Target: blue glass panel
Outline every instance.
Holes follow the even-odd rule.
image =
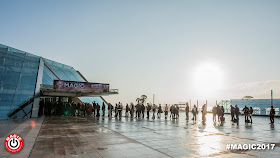
[[[0,108],[0,112],[1,114],[0,119],[6,119],[8,114],[28,100],[29,98],[34,96],[34,92],[36,81],[39,63],[39,57],[16,49],[5,46],[0,44],[0,88],[1,92],[0,93],[0,103],[1,101]],[[21,112],[15,115],[21,116]]]
[[[0,102],[5,101],[12,101],[13,100],[15,91],[7,92],[9,91],[5,91],[2,93],[0,93]]]
[[[22,74],[20,78],[19,83],[20,85],[29,86],[33,87],[33,89],[35,88],[36,78],[37,78],[37,74],[33,73],[34,74]]]
[[[50,65],[52,70],[59,75],[60,78],[61,76],[61,80],[80,81],[83,82],[86,81],[78,74],[74,68],[63,64],[59,63],[46,59],[44,59],[46,63]]]
[[[1,101],[0,104],[0,111],[4,110],[9,111],[11,107],[11,102],[9,101]]]
[[[42,84],[45,85],[53,85],[53,80],[58,80],[58,78],[45,66],[44,65],[43,78]]]
[[[3,49],[7,49],[9,47],[1,44],[0,43],[0,48]]]
[[[19,79],[20,73],[19,73],[12,71],[4,71],[3,73],[3,70],[0,74],[0,82],[3,84],[8,84],[15,85],[17,84]]]
[[[34,90],[29,90],[31,91],[25,90],[17,90],[14,96],[14,99],[13,100],[18,102],[22,102],[26,101],[30,98],[33,97],[34,93]]]

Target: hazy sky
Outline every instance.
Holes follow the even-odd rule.
[[[280,1],[249,0],[191,1],[140,0],[114,1],[73,0],[57,1],[27,0],[23,1],[5,0],[0,0],[0,43],[69,65],[80,71],[89,81],[110,83],[112,88],[119,89],[120,95],[106,97],[110,102],[120,101],[124,103],[133,101],[142,94],[148,95],[148,101],[152,101],[152,94],[156,94],[156,103],[175,103],[179,101],[202,100],[208,99],[211,104],[216,100],[236,98],[240,98],[246,95],[251,95],[257,98],[268,98],[270,94],[270,88],[274,90],[276,98],[280,98],[280,75],[279,71],[280,49]]]

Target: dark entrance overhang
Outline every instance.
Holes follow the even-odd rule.
[[[110,89],[109,92],[93,92],[85,91],[69,90],[55,89],[51,88],[47,88],[41,87],[40,92],[41,90],[41,96],[45,96],[60,97],[89,97],[104,96],[109,95],[118,94],[118,89]]]

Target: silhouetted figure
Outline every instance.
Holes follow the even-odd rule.
[[[222,105],[220,108],[221,113],[219,114],[221,114],[220,118],[221,117],[220,119],[222,123],[223,122],[225,121],[224,112],[224,107]]]
[[[274,119],[275,111],[273,107],[274,106],[271,106],[270,113],[270,119],[271,123],[269,124],[274,124]]]
[[[189,120],[189,106],[187,102],[185,109],[186,115],[186,120]]]
[[[141,104],[141,109],[142,117],[144,118],[145,107],[144,104]]]
[[[175,106],[173,105],[171,105],[169,111],[170,109],[170,118],[174,119],[175,113]]]
[[[134,118],[140,118],[141,108],[141,106],[139,102],[136,106],[136,117]]]
[[[111,103],[109,103],[107,109],[108,107],[108,117],[112,117],[112,115],[113,107]]]
[[[213,118],[213,122],[216,122],[217,108],[215,105],[212,109]]]
[[[81,107],[83,114],[84,118],[86,115],[86,107],[85,103],[82,103]]]
[[[235,105],[235,109],[234,110],[236,118],[237,125],[239,122],[239,109],[237,105]]]
[[[119,102],[118,108],[119,118],[123,117],[122,116],[122,111],[123,107],[122,103]]]
[[[125,117],[128,117],[130,109],[129,110],[129,106],[130,105],[126,104],[126,108]]]
[[[252,121],[253,109],[254,108],[250,107],[249,112],[250,120],[252,125]]]
[[[196,117],[198,112],[196,105],[195,104],[192,110],[193,117],[192,120],[196,121]]]
[[[92,104],[93,106],[93,116],[96,116],[96,109],[97,111],[96,107],[97,108],[95,100]]]
[[[92,115],[93,107],[94,106],[90,105],[88,111],[89,111],[89,115],[91,118]]]
[[[152,109],[153,114],[152,119],[155,119],[156,106],[157,105],[153,104]]]
[[[221,116],[221,108],[218,104],[217,106],[217,110],[218,122],[221,122],[220,118]]]
[[[179,107],[180,106],[176,105],[174,110],[175,110],[174,114],[175,112],[175,118],[178,119],[179,117]]]
[[[133,104],[134,103],[131,103],[130,108],[130,115],[132,119],[134,116],[134,109],[135,111],[134,107],[135,108]]]
[[[148,102],[147,105],[147,117],[149,120],[149,114],[152,107],[151,106]]]
[[[166,104],[164,111],[165,115],[165,119],[167,119],[168,115],[168,105]]]
[[[245,121],[245,123],[248,123],[249,122],[248,117],[249,113],[249,109],[245,104],[245,106],[242,111],[244,111]]]
[[[231,104],[230,106],[231,114],[231,121],[235,120],[234,119],[234,108]]]
[[[105,116],[105,103],[103,101],[102,106],[102,116]]]
[[[161,109],[161,104],[159,104],[157,115],[159,119],[161,118],[162,108]]]
[[[206,110],[207,107],[205,103],[202,107],[202,112],[201,110],[202,114],[202,120],[205,124],[206,120],[207,108]]]
[[[118,116],[118,104],[116,102],[115,109],[115,118],[119,117]]]
[[[97,115],[95,116],[99,117],[100,115],[100,106],[98,102],[96,105]]]

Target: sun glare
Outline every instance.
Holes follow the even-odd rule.
[[[224,85],[224,74],[222,70],[218,64],[211,62],[206,62],[199,65],[194,69],[193,74],[193,85],[198,94],[202,95],[205,97],[215,96],[215,95],[219,89],[220,90]]]

